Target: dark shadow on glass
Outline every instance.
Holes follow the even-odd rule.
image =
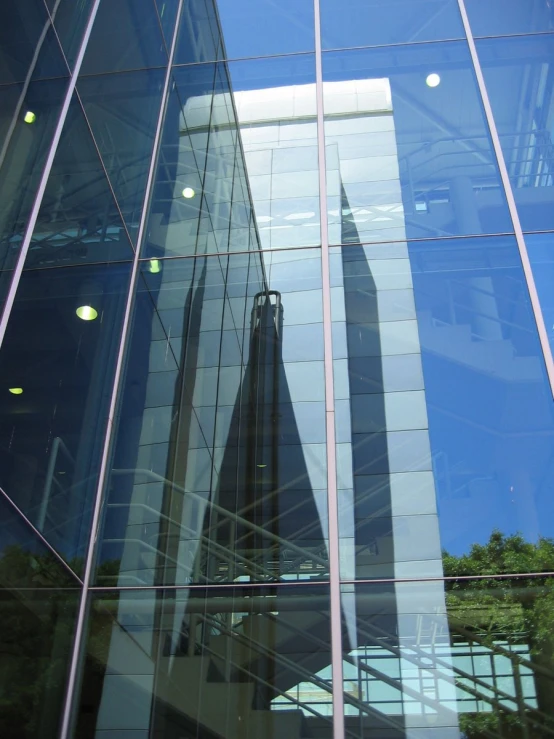
[[[332,736],[332,694],[328,591],[327,587],[231,588],[223,592],[211,589],[122,593],[97,592],[91,600],[85,671],[78,717],[77,736],[88,739],[103,731],[117,737],[131,733],[135,736],[228,738],[246,736],[284,737],[316,736],[328,739]]]
[[[346,365],[348,377],[358,374],[371,375],[376,391],[373,395],[355,395],[347,390],[337,401],[337,442],[345,452],[345,463],[351,474],[338,474],[339,518],[339,532],[342,542],[341,577],[394,577],[395,556],[389,481],[387,475],[389,464],[386,434],[387,422],[385,411],[383,361],[380,337],[380,318],[378,289],[373,274],[370,256],[359,243],[359,235],[355,222],[345,219],[342,225],[341,241],[353,245],[332,255],[333,306],[335,317],[340,313],[342,326],[335,322],[335,357],[340,356]],[[345,190],[341,190],[341,211],[346,212],[351,210]],[[382,473],[376,486],[368,483],[367,475],[377,470]],[[340,350],[339,330],[345,345],[344,358]]]

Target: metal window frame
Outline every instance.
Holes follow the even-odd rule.
[[[327,476],[328,531],[329,561],[331,649],[331,659],[333,694],[333,717],[334,739],[344,739],[345,732],[344,713],[342,641],[341,618],[341,598],[338,503],[337,467],[335,421],[334,376],[332,336],[330,255],[328,220],[326,161],[324,119],[324,103],[320,7],[319,0],[314,0],[317,132],[320,208],[322,283],[324,350]]]
[[[103,501],[103,495],[108,473],[108,466],[113,439],[116,415],[131,322],[131,317],[140,262],[140,247],[146,228],[150,201],[153,188],[161,138],[171,83],[173,61],[184,0],[179,0],[168,63],[160,103],[160,108],[152,150],[152,156],[149,169],[131,274],[111,395],[108,417],[92,519],[90,535],[83,575],[83,585],[76,623],[71,658],[66,685],[60,733],[60,739],[68,739],[72,734],[75,716],[74,706],[79,699],[80,670],[86,638],[85,629],[88,612],[88,598],[94,568]],[[83,55],[90,35],[90,27],[87,28],[81,49]],[[76,64],[74,75],[77,76],[81,64]],[[95,9],[99,4],[100,0],[95,0]],[[77,62],[82,61],[81,52]]]

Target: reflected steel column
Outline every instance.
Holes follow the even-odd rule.
[[[337,476],[332,338],[331,293],[328,224],[327,189],[325,143],[321,32],[319,0],[314,0],[317,123],[320,207],[320,220],[322,256],[322,284],[325,390],[327,477],[329,568],[330,591],[331,639],[333,701],[333,717],[334,739],[344,739],[345,728],[344,717],[341,618],[340,569]]]
[[[485,82],[465,5],[464,0],[457,0],[467,38],[471,57],[494,149],[509,209],[531,302],[547,373],[553,398],[554,398],[554,361],[530,262],[509,177]]]

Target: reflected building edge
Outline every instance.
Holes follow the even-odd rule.
[[[493,3],[466,2],[511,183],[505,192],[456,2],[348,2],[341,12],[332,0],[256,3],[101,0],[88,38],[91,4],[49,0],[8,22],[24,30],[25,44],[0,44],[0,93],[7,102],[0,126],[2,297],[15,295],[0,352],[0,612],[3,616],[0,725],[5,736],[116,739],[265,736],[407,739],[525,739],[552,736],[552,578],[554,574],[551,491],[552,396],[507,202],[515,195],[547,326],[551,321],[549,3],[537,0],[524,9],[514,0],[496,20]],[[68,87],[80,48],[83,61],[75,89]],[[62,131],[54,157],[46,157],[57,125]],[[23,264],[19,250],[27,234],[31,244]],[[78,667],[66,695],[69,665]],[[506,78],[518,93],[506,98]]]

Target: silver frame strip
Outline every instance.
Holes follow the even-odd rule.
[[[532,310],[536,324],[552,396],[554,397],[554,362],[538,294],[513,192],[501,145],[500,140],[493,113],[469,20],[464,0],[457,0],[468,43],[471,57],[489,128],[502,182],[505,192],[519,252],[530,297]]]
[[[345,734],[344,713],[341,611],[339,536],[334,391],[334,375],[332,337],[330,262],[329,249],[325,138],[324,123],[324,102],[320,11],[319,0],[314,0],[317,127],[320,209],[322,276],[322,287],[324,350],[326,426],[328,525],[330,599],[333,721],[334,739],[344,739]]]
[[[87,23],[72,75],[71,75],[65,97],[38,188],[28,220],[24,237],[13,273],[2,316],[0,322],[0,347],[2,346],[10,316],[28,252],[48,180],[59,143],[79,73],[99,6],[101,0],[94,0]]]
[[[172,74],[172,64],[177,43],[177,39],[184,0],[179,0],[168,63],[161,99],[160,110],[153,144],[151,161],[146,184],[144,200],[130,280],[113,383],[105,437],[91,525],[91,530],[83,577],[83,585],[76,623],[71,660],[66,685],[60,739],[69,739],[72,728],[73,706],[80,696],[76,694],[78,682],[87,612],[89,590],[92,577],[103,501],[103,493],[107,476],[117,406],[125,356],[140,260],[140,247],[146,227],[149,206],[155,175],[163,126]],[[95,0],[97,5],[101,0]]]

